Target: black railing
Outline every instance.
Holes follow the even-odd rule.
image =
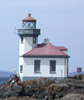
[[[18,29],[18,35],[20,35],[27,34],[25,35],[30,34],[38,34],[39,36],[40,32],[40,29]]]

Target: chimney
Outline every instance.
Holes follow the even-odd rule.
[[[49,39],[45,38],[47,39],[44,39],[44,44],[48,44],[49,43]]]
[[[29,12],[28,16],[31,17],[31,14]]]

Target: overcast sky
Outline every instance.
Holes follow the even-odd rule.
[[[37,28],[40,28],[41,30],[41,36],[39,36],[39,43],[43,42],[44,40],[44,38],[49,38],[49,40],[53,45],[58,46],[64,46],[68,48],[68,54],[70,55],[69,64],[69,72],[71,72],[76,71],[76,67],[82,67],[84,71],[84,0],[0,0],[0,70],[12,71],[12,69],[17,69],[18,72],[18,68],[19,50],[19,38],[17,34],[16,33],[15,29],[21,28],[22,20],[24,18],[28,16],[28,13],[32,13],[31,14],[33,18],[37,19]]]

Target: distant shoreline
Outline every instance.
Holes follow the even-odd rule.
[[[0,85],[4,83],[6,83],[6,81],[10,78],[8,77],[1,77],[0,75]]]

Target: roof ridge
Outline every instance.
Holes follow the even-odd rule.
[[[55,45],[54,47],[54,45],[50,43],[54,48],[55,46],[55,50],[56,49],[65,54],[65,55],[67,54],[57,48],[56,47]]]

